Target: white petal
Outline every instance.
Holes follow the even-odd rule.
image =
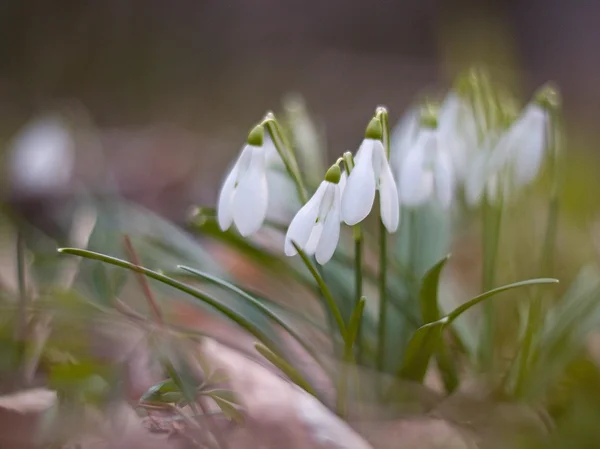
[[[486,155],[484,151],[480,151],[475,157],[469,170],[467,178],[465,180],[465,198],[468,204],[473,207],[479,203],[482,197],[488,181],[495,178],[495,174],[488,176],[486,172]]]
[[[407,153],[415,142],[418,134],[419,126],[419,110],[415,107],[411,107],[400,120],[392,132],[390,142],[391,149],[390,162],[395,172],[399,172],[402,163]]]
[[[374,202],[376,186],[372,161],[373,145],[374,141],[366,138],[360,150],[361,154],[361,158],[355,158],[356,165],[349,175],[342,198],[342,216],[345,222],[349,225],[354,225],[365,219],[371,210]]]
[[[448,154],[443,151],[439,151],[438,156],[435,161],[434,170],[436,194],[443,208],[448,208],[451,204],[454,192],[454,177],[452,163]]]
[[[527,119],[528,127],[527,133],[522,140],[522,146],[516,151],[515,160],[515,170],[514,174],[516,184],[520,186],[527,185],[537,176],[542,164],[545,150],[546,140],[546,136],[547,114],[542,108],[536,105],[532,105],[529,110]]]
[[[387,230],[391,233],[395,232],[398,228],[400,215],[398,193],[396,185],[389,165],[386,160],[382,169],[379,181],[380,211],[381,215],[381,219]]]
[[[326,217],[323,224],[323,228],[316,251],[316,259],[318,263],[322,265],[328,262],[333,255],[338,244],[340,232],[340,192],[338,187],[335,187],[335,197],[333,206]]]
[[[468,155],[476,146],[476,133],[473,137],[471,126],[473,123],[473,118],[470,109],[456,92],[450,92],[442,105],[438,119],[439,124],[438,126],[439,142],[440,148],[448,153],[451,159],[455,174],[458,179],[464,180],[468,163]]]
[[[317,222],[313,227],[310,235],[306,243],[303,248],[305,253],[310,256],[314,255],[317,249],[323,230],[323,222]]]
[[[265,219],[268,205],[268,191],[266,175],[266,160],[263,148],[252,147],[251,159],[247,171],[240,175],[233,202],[233,212],[234,222],[239,231],[242,236],[248,236],[260,229]]]
[[[411,206],[419,205],[426,201],[431,195],[433,191],[433,174],[425,168],[425,161],[426,151],[430,150],[431,140],[434,137],[430,131],[422,131],[415,145],[408,154],[404,162],[400,176],[400,191],[402,203]]]
[[[226,178],[220,190],[217,210],[218,222],[222,231],[228,230],[233,221],[234,196],[237,189],[236,183],[237,184],[240,173],[240,169],[246,170],[252,157],[253,147],[249,145],[245,145]]]
[[[237,165],[235,165],[225,179],[220,191],[217,209],[218,221],[221,230],[226,231],[231,225],[233,221],[233,200],[235,192],[235,187],[237,175]]]
[[[320,205],[328,183],[323,181],[315,193],[311,198],[298,212],[291,222],[285,237],[285,245],[284,250],[286,255],[292,256],[298,253],[292,243],[293,240],[303,250],[306,246],[317,220]]]

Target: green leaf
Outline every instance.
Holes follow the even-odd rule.
[[[255,347],[258,352],[286,375],[296,384],[312,395],[318,397],[311,385],[306,382],[300,373],[286,361],[274,353],[264,345],[256,342]]]
[[[463,313],[483,301],[505,291],[525,286],[558,283],[557,279],[542,278],[523,281],[507,285],[491,290],[476,297],[456,308],[451,313],[436,321],[426,324],[418,329],[414,334],[408,344],[404,357],[403,362],[398,372],[398,376],[407,379],[421,382],[425,375],[430,358],[439,349],[443,329],[449,325]]]
[[[422,321],[424,324],[436,321],[440,318],[440,311],[438,299],[438,287],[441,273],[450,256],[447,255],[428,270],[423,278],[419,294]]]
[[[364,308],[366,304],[366,299],[364,296],[359,299],[353,312],[350,319],[348,327],[346,342],[351,348],[355,341],[358,334],[359,329],[362,319]]]
[[[172,379],[167,379],[156,384],[151,387],[144,393],[140,399],[140,401],[151,401],[160,400],[161,395],[166,393],[170,393],[179,392],[180,390]]]
[[[424,377],[431,357],[437,349],[441,339],[443,327],[448,323],[447,317],[437,321],[426,324],[418,329],[411,338],[406,349],[403,361],[397,376],[404,379],[422,382]]]
[[[228,389],[210,389],[206,390],[200,390],[199,394],[213,397],[216,396],[233,404],[237,404],[239,403],[233,391]]]
[[[449,314],[447,316],[449,324],[469,309],[483,301],[505,291],[526,286],[545,284],[555,284],[559,282],[559,280],[552,278],[537,278],[518,282],[499,287],[479,295],[467,302],[461,305],[455,309]]]
[[[431,268],[425,275],[422,281],[419,296],[420,300],[421,316],[424,324],[436,321],[440,318],[440,311],[438,295],[440,275],[450,256],[447,255]],[[447,392],[449,393],[455,390],[458,385],[458,375],[456,367],[452,360],[450,349],[444,342],[444,339],[440,339],[439,344],[435,352],[438,368]]]
[[[180,265],[178,268],[193,274],[201,279],[224,288],[238,295],[247,301],[253,307],[271,319],[278,324],[292,336],[323,369],[327,372],[326,367],[314,349],[306,342],[304,338],[300,335],[278,315],[251,295],[235,285],[211,275],[192,268]]]
[[[243,316],[211,296],[201,291],[162,274],[146,268],[137,266],[129,262],[109,256],[91,251],[73,248],[62,248],[58,250],[61,253],[74,255],[90,259],[99,260],[109,264],[121,267],[144,275],[177,289],[194,297],[204,302],[227,317],[254,336],[274,353],[281,352],[277,343],[269,337],[258,327]],[[302,379],[303,384],[309,385],[307,381]]]
[[[235,407],[235,405],[228,401],[223,399],[218,396],[212,396],[212,398],[223,413],[225,415],[230,419],[238,423],[238,424],[242,424],[244,420],[243,421],[243,416],[241,412]]]

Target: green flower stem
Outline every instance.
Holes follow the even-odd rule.
[[[502,203],[496,206],[489,203],[487,195],[484,195],[482,210],[482,241],[483,259],[482,282],[482,292],[491,291],[494,287],[498,254],[503,206]],[[481,360],[484,366],[489,367],[493,357],[493,353],[496,328],[494,313],[494,305],[491,301],[484,304],[484,323],[482,343]]]
[[[380,219],[379,228],[379,257],[379,277],[378,281],[379,293],[379,298],[380,302],[379,307],[378,338],[378,342],[376,366],[381,372],[384,368],[385,354],[385,342],[387,318],[387,297],[386,293],[387,279],[387,230]]]
[[[560,168],[560,152],[558,146],[559,118],[557,112],[553,109],[547,131],[548,138],[551,168],[553,178],[548,207],[548,213],[542,249],[540,257],[540,275],[549,276],[553,273],[556,236],[558,227],[559,197],[560,181],[561,177]],[[539,328],[542,311],[542,303],[541,292],[537,289],[530,304],[527,325],[521,349],[515,392],[516,397],[521,396],[524,392],[532,347],[536,332]]]
[[[297,251],[305,265],[317,283],[322,293],[327,305],[333,316],[338,328],[340,334],[344,342],[346,341],[347,333],[345,324],[340,310],[329,289],[317,269],[308,257],[296,243],[292,241],[293,245]]]
[[[362,244],[363,246],[362,232],[359,224],[353,227],[353,232],[355,251],[354,271],[355,277],[355,308],[363,295],[362,262]],[[362,342],[362,320],[358,325],[356,340],[357,352],[357,360],[360,364],[362,360],[363,345]]]
[[[379,225],[379,280],[378,284],[379,290],[379,302],[378,345],[377,351],[376,366],[380,371],[384,370],[385,355],[386,349],[385,345],[386,335],[387,313],[387,235],[387,231],[380,216]],[[386,152],[386,156],[389,161],[390,155],[390,130],[388,114],[386,108],[380,107],[377,110],[376,115],[381,121],[383,133],[382,138],[383,144]]]
[[[287,142],[279,124],[272,113],[270,113],[265,116],[262,123],[267,130],[277,151],[283,162],[288,173],[295,183],[298,196],[302,204],[305,204],[308,200],[307,192],[301,176],[297,160],[290,146]]]
[[[347,335],[345,340],[340,375],[338,382],[336,408],[337,414],[342,417],[346,414],[346,400],[348,383],[350,375],[354,366],[353,350],[358,334],[366,301],[366,297],[360,297],[356,303],[348,324]]]

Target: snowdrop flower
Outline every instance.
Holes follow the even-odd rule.
[[[525,186],[532,182],[537,175],[542,165],[546,144],[546,134],[548,122],[548,113],[540,104],[530,103],[524,110],[521,115],[508,129],[499,140],[490,157],[488,171],[497,172],[509,163],[513,165],[513,180],[516,186]]]
[[[324,180],[310,200],[301,208],[291,222],[285,237],[285,244],[284,251],[287,256],[293,256],[297,254],[296,248],[292,245],[292,241],[308,255],[315,255],[318,263],[322,265],[328,262],[335,251],[339,240],[341,219],[340,220],[341,198],[340,183],[341,175],[339,166],[335,164],[327,172]]]
[[[49,190],[64,188],[69,181],[71,177],[75,161],[75,144],[73,138],[64,121],[58,116],[48,115],[32,122],[25,127],[12,142],[9,157],[9,164],[12,180],[16,187],[27,193],[37,193]]]
[[[257,125],[249,134],[247,141],[232,169],[225,179],[219,195],[218,206],[218,220],[220,228],[225,231],[234,223],[242,236],[248,236],[260,229],[266,216],[268,203],[268,195],[266,165],[266,152],[264,146],[264,129],[262,125]]]
[[[451,159],[456,180],[463,183],[469,171],[469,166],[478,147],[477,125],[475,114],[473,109],[462,95],[455,91],[450,91],[446,97],[440,108],[438,119],[438,126],[439,144],[445,148]]]
[[[400,176],[400,186],[401,202],[408,206],[418,206],[435,196],[444,208],[448,208],[452,201],[454,190],[454,176],[452,162],[447,151],[440,146],[436,118],[430,114],[423,116],[421,129],[415,143],[408,153],[402,165],[402,170]]]
[[[395,232],[399,224],[399,207],[397,187],[382,143],[382,126],[380,120],[374,117],[368,125],[364,139],[354,158],[355,165],[348,177],[342,198],[342,218],[349,225],[354,225],[365,219],[373,207],[376,190],[379,190],[381,220],[389,232]]]
[[[558,106],[559,101],[557,92],[550,87],[543,87],[536,95],[534,100],[528,104],[517,119],[499,136],[494,139],[494,133],[490,140],[495,142],[484,161],[485,152],[480,163],[479,174],[475,173],[468,190],[472,190],[471,197],[481,196],[486,180],[492,180],[496,177],[504,178],[502,192],[505,197],[511,190],[528,185],[535,179],[541,168],[547,149],[547,138],[550,119],[550,111]]]
[[[399,175],[401,170],[401,166],[408,152],[414,144],[419,132],[420,124],[420,114],[418,108],[414,106],[409,109],[399,121],[392,132],[391,137],[391,148],[390,163],[395,174]]]

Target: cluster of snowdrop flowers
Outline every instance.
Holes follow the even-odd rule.
[[[396,127],[392,136],[392,164],[398,180],[400,202],[407,207],[419,206],[435,198],[443,208],[449,208],[461,186],[466,203],[474,208],[485,198],[490,204],[501,198],[505,200],[515,191],[532,183],[542,168],[548,148],[548,134],[551,130],[550,115],[558,106],[559,100],[555,89],[545,86],[539,90],[519,115],[511,108],[512,104],[488,104],[470,93],[456,89],[449,92],[436,114],[428,107],[424,108],[414,107],[410,109]]]
[[[338,244],[342,222],[352,227],[359,224],[371,213],[378,192],[380,221],[388,233],[394,233],[399,227],[401,206],[416,207],[433,200],[446,210],[451,207],[461,189],[468,204],[475,207],[484,197],[491,204],[497,197],[506,198],[510,191],[530,184],[540,171],[547,151],[551,111],[558,107],[558,98],[555,90],[543,87],[518,116],[505,107],[496,107],[491,115],[483,98],[463,89],[452,89],[438,109],[429,103],[410,108],[390,137],[382,122],[382,110],[387,124],[387,111],[380,107],[367,126],[364,138],[355,155],[347,153],[331,167],[312,196],[308,199],[293,151],[286,147],[276,124],[265,136],[265,127],[276,122],[272,115],[252,130],[243,149],[224,182],[219,195],[217,216],[221,230],[227,230],[234,224],[242,236],[249,236],[260,229],[267,216],[270,192],[275,188],[268,174],[268,161],[280,159],[279,167],[287,170],[287,177],[295,183],[301,201],[285,235],[284,253],[292,257],[300,249],[323,265],[331,259]]]
[[[321,265],[330,260],[338,244],[341,222],[354,226],[366,218],[373,207],[377,190],[379,194],[381,220],[388,232],[395,233],[399,224],[399,205],[397,188],[383,143],[383,130],[380,118],[374,116],[367,126],[364,138],[355,156],[346,159],[354,162],[345,164],[345,173],[341,173],[340,165],[345,159],[341,158],[327,172],[325,178],[313,195],[300,209],[291,222],[285,238],[285,253],[291,256],[297,253],[296,246],[309,255],[314,255]],[[218,221],[222,230],[227,230],[234,224],[242,236],[249,236],[260,229],[267,215],[269,196],[266,161],[269,141],[264,134],[264,127],[261,123],[250,132],[246,144],[224,182],[219,195],[218,206]]]

